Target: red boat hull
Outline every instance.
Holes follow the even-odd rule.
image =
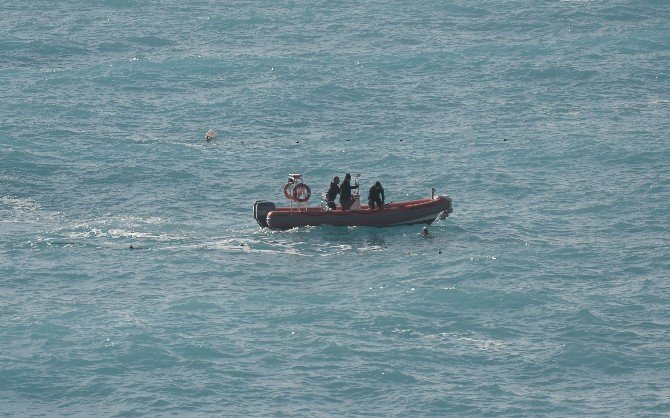
[[[431,224],[442,211],[447,214],[452,212],[451,198],[444,196],[437,196],[433,199],[429,198],[420,200],[387,204],[383,209],[370,210],[369,206],[362,206],[360,210],[327,210],[320,207],[310,207],[297,209],[284,207],[268,212],[266,220],[269,228],[274,229],[289,229],[294,227],[327,225],[336,226],[361,226],[382,227],[423,223]]]

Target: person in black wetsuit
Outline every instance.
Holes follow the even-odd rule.
[[[340,194],[340,185],[339,187],[340,179],[336,175],[331,183],[326,195],[327,195],[327,203],[328,207],[332,210],[336,209],[335,199],[338,194]]]
[[[378,180],[369,190],[368,203],[371,210],[373,210],[377,207],[382,210],[385,198],[384,195],[384,190],[380,182]]]
[[[351,176],[348,172],[345,176],[345,178],[340,187],[340,203],[343,210],[349,210],[349,209],[353,203],[353,199],[352,195],[351,190],[360,187],[357,185],[351,186],[350,182],[351,180]]]

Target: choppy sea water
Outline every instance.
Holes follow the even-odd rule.
[[[448,2],[244,2],[107,0],[86,2],[3,2],[0,26],[0,411],[9,415],[264,415],[477,416],[670,415],[670,78],[670,10],[664,1]],[[301,172],[318,197],[335,174],[360,173],[364,188],[380,179],[390,202],[426,197],[432,187],[454,198],[454,214],[432,225],[427,239],[416,225],[382,229],[320,227],[277,232],[260,229],[252,217],[252,203],[260,198],[282,203],[282,189],[287,173]],[[217,140],[206,144],[203,133],[217,128]]]

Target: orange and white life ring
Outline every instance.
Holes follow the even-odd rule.
[[[293,200],[293,191],[291,187],[292,185],[293,187],[293,183],[287,183],[284,188],[284,194],[287,199],[292,200]]]
[[[293,200],[299,202],[306,202],[310,199],[311,195],[311,189],[307,184],[301,183],[295,186],[293,192]]]

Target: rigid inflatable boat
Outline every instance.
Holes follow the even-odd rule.
[[[324,203],[320,206],[306,206],[312,191],[302,180],[302,176],[298,174],[291,174],[283,192],[290,202],[289,207],[277,207],[272,201],[256,201],[254,205],[254,216],[260,226],[272,229],[289,229],[294,227],[327,225],[336,226],[360,226],[383,227],[416,224],[431,224],[438,218],[443,219],[453,212],[452,199],[448,196],[436,196],[433,189],[431,197],[410,201],[385,204],[383,208],[370,209],[368,205],[360,205],[360,196],[355,193],[353,206],[348,210],[336,209],[329,209]]]

